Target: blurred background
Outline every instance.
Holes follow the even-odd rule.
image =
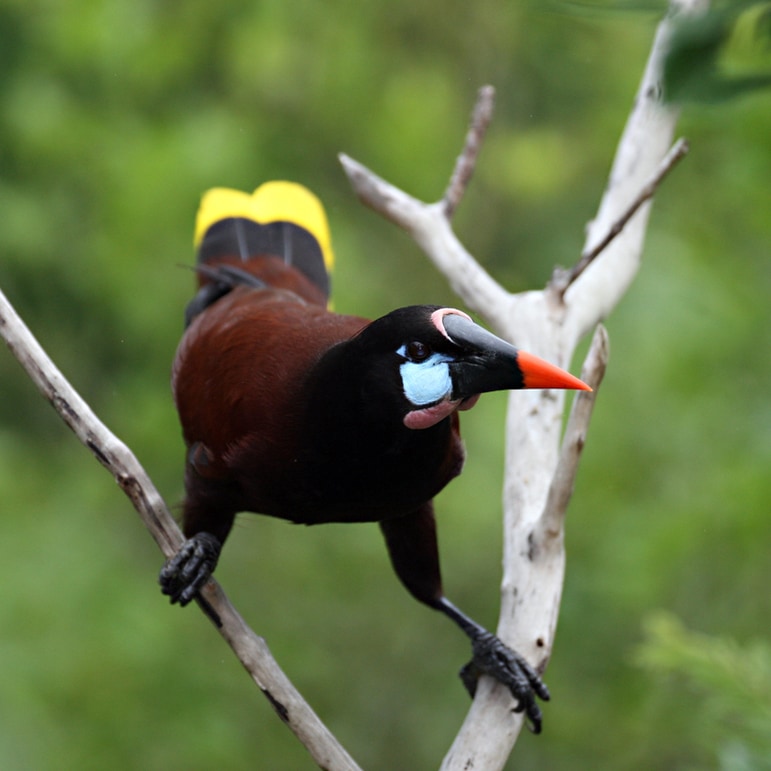
[[[202,191],[217,184],[251,190],[267,178],[287,178],[308,184],[327,204],[337,258],[333,297],[338,310],[374,317],[408,303],[458,303],[409,238],[355,201],[336,158],[343,150],[414,195],[432,201],[441,195],[462,142],[476,90],[487,82],[497,87],[497,110],[474,180],[455,218],[457,234],[493,275],[512,291],[543,287],[555,264],[571,265],[580,253],[585,225],[594,212],[664,4],[408,0],[363,4],[341,0],[36,1],[0,0],[0,285],[49,353],[105,422],[130,445],[173,507],[181,500],[183,447],[169,390],[169,370],[193,284],[192,220]],[[692,151],[657,194],[642,271],[608,324],[612,351],[568,518],[568,570],[555,650],[546,677],[552,692],[542,737],[523,735],[508,766],[519,769],[770,768],[771,436],[769,329],[771,325],[771,95],[754,91],[733,100],[687,103],[678,130],[692,141]],[[114,481],[74,439],[4,348],[0,353],[0,763],[2,769],[301,769],[315,767],[198,610],[170,608],[156,585],[162,557]],[[378,529],[372,525],[305,528],[243,515],[225,549],[217,578],[331,730],[367,770],[437,768],[469,706],[456,672],[468,658],[468,644],[445,619],[411,600],[390,569]],[[469,457],[466,471],[437,501],[447,594],[489,627],[497,621],[504,395],[489,395],[463,419]]]

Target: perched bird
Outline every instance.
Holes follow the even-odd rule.
[[[472,659],[460,674],[472,696],[479,676],[487,673],[508,687],[536,733],[540,731],[542,715],[535,696],[547,700],[550,694],[535,670],[518,654],[452,604],[443,594],[432,499],[461,471],[464,459],[457,412],[471,408],[482,392],[524,388],[589,389],[583,382],[545,361],[517,349],[473,322],[463,311],[433,305],[402,307],[374,321],[330,312],[328,304],[333,257],[326,215],[318,199],[304,187],[290,182],[268,182],[251,194],[217,187],[204,194],[196,221],[198,292],[186,309],[186,328],[173,364],[172,385],[187,450],[183,514],[184,546],[161,570],[161,588],[175,603],[189,604],[209,578],[238,512],[249,511],[306,524],[373,521],[381,527],[395,572],[415,598],[451,618],[472,641]]]

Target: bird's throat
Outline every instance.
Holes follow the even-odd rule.
[[[413,410],[407,413],[403,420],[404,425],[409,429],[418,430],[429,428],[435,425],[450,415],[457,410],[467,410],[472,408],[479,399],[479,395],[475,395],[465,399],[444,400],[436,404],[424,408]]]

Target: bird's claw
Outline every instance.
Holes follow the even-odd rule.
[[[529,729],[536,734],[541,732],[542,713],[536,701],[536,696],[546,701],[550,698],[549,691],[537,672],[523,657],[507,646],[496,636],[486,631],[472,638],[472,660],[459,671],[461,679],[472,698],[475,693],[478,680],[481,675],[488,675],[508,687],[517,702],[514,712],[525,712],[529,722]]]
[[[216,566],[221,549],[221,542],[210,533],[200,532],[185,541],[175,556],[168,560],[160,571],[159,580],[163,594],[169,596],[172,603],[178,603],[183,607],[193,600],[210,577]]]

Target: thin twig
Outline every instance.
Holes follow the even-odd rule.
[[[644,203],[652,198],[660,185],[669,173],[687,153],[689,149],[689,145],[686,139],[681,138],[672,147],[663,159],[652,176],[641,189],[635,198],[610,227],[603,238],[592,247],[584,252],[571,270],[556,269],[549,285],[563,298],[567,289],[608,246],[622,231],[625,226]]]
[[[0,290],[0,335],[36,386],[78,438],[112,475],[129,498],[166,557],[174,555],[183,541],[183,537],[158,491],[133,453],[105,426],[50,359]],[[212,578],[203,591],[205,613],[207,604],[221,622],[218,629],[281,718],[297,736],[321,768],[337,771],[361,771],[294,687],[273,658],[264,640],[251,630],[234,608],[218,584]]]
[[[473,110],[463,149],[457,160],[447,188],[442,200],[445,215],[448,219],[452,217],[464,194],[473,175],[483,139],[490,124],[494,112],[495,90],[493,86],[487,85],[479,89],[477,100]]]
[[[596,329],[581,371],[581,379],[592,388],[592,392],[582,391],[576,393],[564,433],[558,461],[539,523],[540,545],[548,544],[550,539],[559,538],[563,531],[564,516],[572,495],[580,458],[584,447],[590,421],[598,390],[606,371],[609,355],[609,342],[607,330],[600,324]]]

